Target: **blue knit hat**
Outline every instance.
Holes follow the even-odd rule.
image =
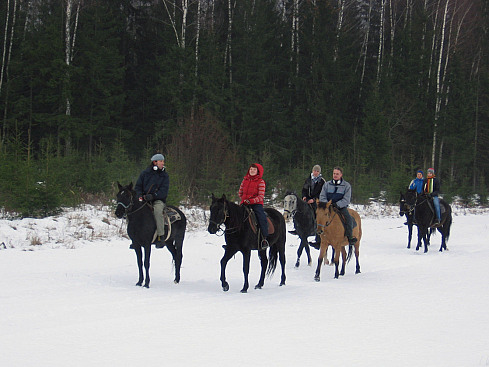
[[[158,154],[153,155],[151,159],[151,161],[156,161],[165,160],[164,156],[160,153],[156,153]]]
[[[424,172],[420,169],[415,173],[420,173],[424,175]]]

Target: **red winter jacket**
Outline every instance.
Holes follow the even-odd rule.
[[[253,176],[249,175],[249,168],[247,173],[244,177],[239,189],[239,196],[241,200],[241,204],[243,204],[245,200],[249,200],[250,204],[264,204],[264,197],[266,184],[262,178],[263,174],[263,169],[262,165],[255,163],[255,165],[258,169],[257,175]]]

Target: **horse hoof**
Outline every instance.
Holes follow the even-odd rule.
[[[229,290],[229,285],[227,284],[223,286],[222,287],[223,291],[226,292]]]
[[[285,282],[281,282],[279,286],[284,286],[285,284]]]
[[[298,268],[300,265],[300,260],[298,259],[295,264],[295,268]]]
[[[136,286],[142,286],[142,282],[139,282],[134,285]]]
[[[174,283],[175,284],[179,284],[179,280],[176,280],[175,278]]]
[[[247,290],[245,289],[243,289],[239,292],[242,293],[247,293]]]
[[[253,288],[256,289],[262,289],[262,286],[261,285],[257,285]]]
[[[317,283],[318,282],[320,281],[320,277],[319,276],[315,276],[314,279]]]
[[[145,288],[149,288],[149,285],[147,284],[144,285]]]

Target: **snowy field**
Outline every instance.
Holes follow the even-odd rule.
[[[308,267],[304,252],[299,269],[294,268],[299,238],[287,233],[287,286],[279,287],[280,268],[261,290],[253,289],[259,277],[259,265],[256,251],[252,255],[249,292],[242,295],[242,255],[238,255],[228,263],[227,274],[231,289],[226,293],[221,290],[219,278],[219,262],[223,254],[224,237],[207,234],[205,213],[197,209],[185,209],[190,222],[185,241],[181,283],[175,286],[170,253],[165,249],[153,250],[151,261],[151,289],[136,287],[137,269],[135,255],[125,235],[125,221],[117,219],[108,208],[85,207],[46,219],[0,220],[0,367],[23,366],[312,366],[489,366],[489,247],[485,240],[489,233],[489,211],[454,208],[454,218],[447,252],[439,253],[441,235],[433,236],[428,254],[407,248],[407,228],[397,213],[398,207],[369,206],[358,210],[362,216],[364,233],[360,250],[361,274],[354,275],[354,260],[347,265],[346,275],[337,280],[333,278],[333,267],[323,266],[320,283],[313,280],[318,251],[312,249],[314,267]]]

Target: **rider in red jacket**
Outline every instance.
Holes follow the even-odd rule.
[[[263,207],[265,190],[266,186],[265,182],[262,178],[264,170],[261,164],[252,163],[249,168],[241,183],[239,190],[239,196],[241,200],[240,205],[248,205],[252,208],[256,215],[263,237],[261,244],[261,250],[269,246],[267,239],[268,233],[268,225]]]

